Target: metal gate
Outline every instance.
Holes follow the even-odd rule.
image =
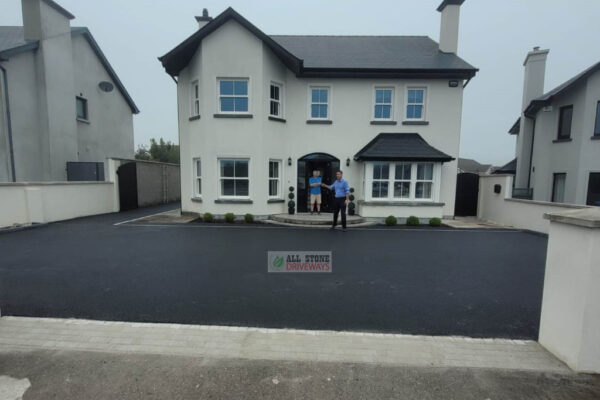
[[[123,164],[118,168],[117,172],[119,180],[119,190],[120,210],[124,211],[138,208],[137,172],[136,162],[129,162],[124,164]]]
[[[459,173],[457,176],[456,197],[455,202],[455,216],[476,216],[477,214],[478,195],[479,185],[479,175],[472,173]]]

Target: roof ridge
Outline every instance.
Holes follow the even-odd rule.
[[[294,34],[269,34],[269,36],[286,37],[393,37],[395,38],[400,37],[423,38],[429,38],[429,35],[367,35],[369,34],[361,35],[339,35],[317,34],[310,35]]]

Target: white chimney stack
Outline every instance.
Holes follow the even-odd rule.
[[[22,11],[24,31],[24,38],[28,40],[42,40],[61,35],[66,33],[70,33],[70,20],[74,19],[74,16],[54,1],[50,0],[22,0]]]
[[[198,23],[200,29],[213,20],[213,18],[209,16],[208,11],[206,8],[204,8],[202,14],[202,16],[196,16],[195,18]]]
[[[523,111],[529,105],[532,100],[543,95],[544,93],[545,72],[547,56],[549,52],[549,49],[542,50],[538,47],[534,47],[533,50],[528,53],[523,64],[525,68],[522,107]]]
[[[445,53],[457,53],[458,45],[459,27],[460,7],[464,2],[466,0],[444,0],[437,9],[437,11],[441,12],[441,23],[440,32],[439,49]]]

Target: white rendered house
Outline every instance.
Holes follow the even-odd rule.
[[[314,169],[320,170],[325,183],[332,182],[337,168],[342,170],[357,198],[357,213],[364,217],[409,216],[428,217],[453,216],[461,123],[463,88],[478,70],[457,56],[459,9],[464,0],[445,0],[438,9],[442,16],[440,45],[427,37],[403,36],[286,36],[266,35],[231,8],[213,19],[205,12],[198,20],[200,29],[159,60],[177,83],[182,186],[182,208],[183,212],[223,214],[230,212],[262,216],[287,212],[288,187],[293,186],[297,213],[308,210],[308,179]],[[329,193],[324,191],[324,211],[329,209]]]
[[[600,206],[600,63],[595,64],[549,92],[544,93],[544,84],[546,61],[549,51],[536,48],[527,55],[524,63],[525,73],[522,109],[522,115],[508,132],[517,136],[516,158],[506,170],[515,170],[515,185],[512,196],[542,201]]]
[[[70,22],[75,17],[52,0],[22,0],[23,26],[0,26],[0,182],[25,181],[67,181],[67,162],[104,163],[107,157],[132,158],[134,154],[133,115],[139,111],[88,29],[84,27],[71,27]]]

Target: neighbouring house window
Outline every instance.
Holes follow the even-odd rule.
[[[588,184],[587,199],[586,204],[592,206],[600,206],[600,172],[591,172],[589,175]]]
[[[281,161],[269,161],[269,197],[280,197],[280,169]]]
[[[200,115],[200,106],[199,85],[198,81],[194,81],[191,85],[191,114],[192,116],[196,116]]]
[[[202,192],[202,187],[201,180],[202,182],[201,165],[201,160],[197,158],[195,159],[194,160],[194,187],[195,195],[197,196],[201,196]]]
[[[415,192],[415,198],[420,199],[432,199],[433,175],[433,163],[423,163],[421,164],[417,164],[417,172]]]
[[[409,88],[407,91],[406,120],[424,120],[424,109],[425,101],[426,89],[422,88]]]
[[[571,130],[573,111],[573,107],[572,105],[559,108],[560,109],[559,126],[558,135],[558,139],[567,139],[571,137]]]
[[[283,89],[282,85],[271,83],[270,88],[270,108],[269,112],[271,116],[278,117],[283,117],[282,102],[282,95]]]
[[[373,166],[372,196],[374,198],[388,198],[389,174],[389,170],[390,166],[389,163],[374,163]]]
[[[310,87],[310,93],[311,97],[310,112],[311,119],[329,119],[329,87]]]
[[[595,136],[599,136],[600,134],[600,100],[597,104],[596,114],[595,123],[594,134]]]
[[[76,99],[76,110],[77,118],[79,119],[88,120],[88,110],[87,99],[77,96]]]
[[[221,113],[247,113],[249,101],[248,92],[248,79],[238,79],[234,80],[226,79],[220,79],[218,87],[219,89],[219,109]]]
[[[564,203],[564,199],[566,179],[566,173],[553,173],[553,185],[552,198],[552,202]]]
[[[249,196],[249,160],[245,159],[219,159],[220,169],[220,178],[221,196],[241,197],[245,197]]]
[[[392,120],[392,112],[393,90],[392,88],[376,88],[375,91],[374,119],[379,119]]]
[[[409,163],[396,163],[395,166],[394,192],[393,197],[396,198],[406,199],[410,198],[411,180],[411,173],[412,165]]]

